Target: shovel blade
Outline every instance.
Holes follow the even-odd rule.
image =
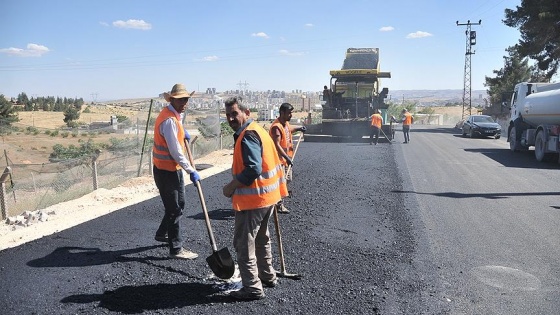
[[[206,258],[206,260],[210,268],[217,277],[221,279],[228,279],[232,277],[235,271],[235,266],[231,254],[227,248],[223,248],[219,250],[212,253],[213,254]]]

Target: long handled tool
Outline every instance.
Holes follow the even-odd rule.
[[[296,280],[300,280],[302,277],[302,275],[289,273],[286,271],[281,234],[278,212],[278,208],[277,204],[274,208],[274,220],[279,252],[281,271],[277,272],[277,276]],[[292,158],[295,158],[296,153],[299,146],[303,139],[303,134],[298,138],[298,142],[294,151],[294,154]],[[288,168],[287,174],[291,169],[291,164]]]
[[[390,140],[389,138],[385,133],[382,128],[380,128],[381,134],[382,132],[385,137],[389,142],[391,144],[393,143],[393,139],[391,138]]]
[[[303,131],[302,133],[298,139],[298,143],[296,145],[293,156],[292,155],[292,160],[294,159],[300,144],[303,140],[303,135],[304,137]],[[287,169],[286,174],[289,174],[292,168],[292,165],[289,165]]]
[[[210,222],[210,220],[204,198],[200,181],[196,183],[196,184],[203,211],[213,253],[209,256],[206,260],[210,268],[216,276],[222,279],[228,279],[232,277],[235,271],[235,266],[231,255],[227,247],[218,250]],[[188,143],[185,139],[186,148],[189,160],[192,166],[195,167],[193,157]]]
[[[277,276],[296,280],[300,280],[302,277],[301,275],[288,273],[286,270],[284,258],[283,247],[282,243],[280,227],[279,223],[279,219],[277,210],[277,206],[275,206],[274,209],[274,217],[276,233],[278,244],[279,254],[281,267],[281,271],[277,272]]]

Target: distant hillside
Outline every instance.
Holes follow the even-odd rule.
[[[416,102],[424,106],[442,106],[448,103],[455,103],[462,104],[463,94],[463,90],[391,90],[389,92],[390,101],[397,103],[402,102],[402,100]],[[472,106],[482,105],[486,102],[483,99],[487,97],[486,90],[474,90],[471,92]]]

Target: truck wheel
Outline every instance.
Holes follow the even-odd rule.
[[[538,133],[535,140],[535,157],[537,161],[541,162],[545,161],[549,161],[554,157],[554,153],[546,153],[546,143],[545,138],[544,131],[540,130]]]
[[[515,127],[512,127],[510,131],[509,137],[510,151],[515,152],[516,152],[520,151],[519,142],[517,141]]]

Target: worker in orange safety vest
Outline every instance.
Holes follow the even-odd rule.
[[[225,101],[226,114],[227,122],[235,132],[233,136],[235,142],[233,151],[232,180],[222,188],[224,196],[231,198],[235,216],[233,241],[236,252],[238,266],[242,282],[242,289],[230,292],[230,296],[239,300],[253,300],[265,298],[263,286],[274,287],[277,282],[277,276],[272,264],[272,255],[270,237],[268,227],[268,222],[276,204],[288,194],[283,168],[274,144],[269,134],[251,118],[249,108],[241,103],[241,98],[231,97]]]
[[[185,113],[188,101],[195,91],[189,93],[183,84],[175,84],[170,92],[165,92],[164,97],[170,104],[161,111],[156,119],[154,129],[153,162],[153,176],[165,209],[165,213],[155,234],[155,241],[167,243],[169,248],[169,257],[179,259],[197,259],[197,254],[183,247],[183,237],[181,229],[181,220],[185,204],[185,187],[183,171],[188,174],[192,183],[196,185],[200,178],[199,174],[189,162],[185,154],[186,146],[184,141],[190,137],[181,124],[182,117]]]
[[[383,122],[383,119],[381,115],[381,111],[378,109],[374,109],[374,113],[371,117],[371,124],[370,141],[370,145],[375,144],[375,146],[378,142]],[[375,142],[373,139],[375,136]]]
[[[403,126],[404,143],[408,143],[410,142],[410,138],[409,134],[410,130],[410,127],[413,123],[413,119],[414,121],[412,114],[410,114],[406,108],[402,110],[402,115],[401,119]]]
[[[306,126],[297,127],[293,127],[289,124],[292,117],[292,112],[294,108],[290,103],[282,103],[279,108],[279,116],[273,123],[270,128],[269,133],[274,143],[280,159],[286,172],[285,176],[288,184],[289,184],[292,178],[292,174],[294,150],[292,133],[299,131],[306,132]],[[285,206],[282,199],[277,205],[277,211],[280,213],[289,213],[289,210]]]

